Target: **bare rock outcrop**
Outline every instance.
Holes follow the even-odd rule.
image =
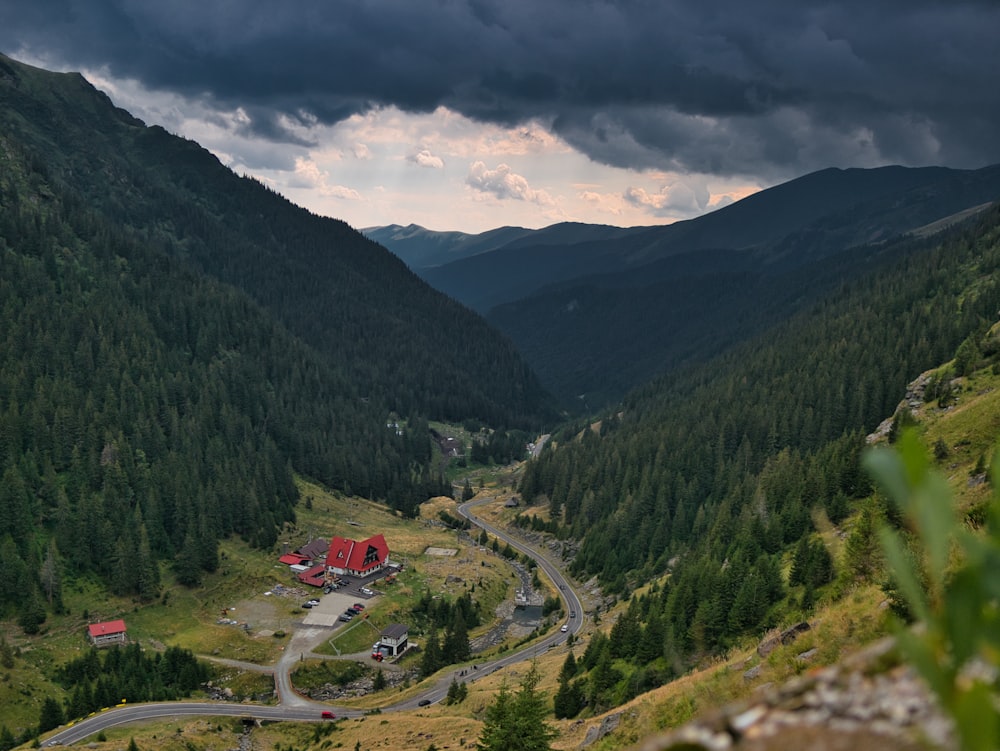
[[[844,663],[813,671],[779,686],[770,685],[754,699],[724,708],[675,730],[649,739],[638,747],[638,751],[784,751],[806,749],[813,751],[955,751],[957,744],[952,723],[942,712],[925,684],[909,666],[903,665],[882,669],[877,667],[891,649],[891,640],[884,640]]]

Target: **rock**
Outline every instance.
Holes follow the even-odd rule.
[[[806,622],[801,622],[777,634],[772,633],[761,641],[757,648],[757,652],[760,657],[767,657],[778,645],[787,645],[793,642],[801,633],[810,630],[811,626]]]
[[[600,725],[589,728],[580,748],[585,748],[606,736],[618,728],[621,720],[621,712],[616,712],[602,719]]]
[[[780,638],[782,644],[785,645],[792,643],[800,634],[810,630],[812,626],[807,622],[801,622],[782,632]]]
[[[818,651],[816,648],[812,648],[796,656],[796,660],[800,662],[810,662],[816,655]]]
[[[640,747],[641,751],[711,751],[718,749],[737,751],[786,751],[802,749],[813,751],[926,751],[931,748],[952,751],[957,747],[954,729],[923,682],[909,666],[901,666],[885,669],[883,657],[891,640],[884,640],[835,665],[811,671],[766,691],[758,690],[751,701],[725,707],[682,727],[648,740]],[[774,635],[771,640],[780,643],[780,635]]]
[[[749,682],[759,677],[761,673],[763,665],[759,664],[750,668],[744,672],[743,677],[744,681]]]

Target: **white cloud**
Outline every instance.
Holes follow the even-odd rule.
[[[316,190],[321,196],[351,200],[361,200],[362,196],[354,189],[339,185],[331,185],[329,181],[329,173],[321,169],[313,160],[301,157],[296,157],[293,176],[285,182],[291,188],[303,188]]]
[[[510,167],[505,164],[499,164],[495,170],[489,170],[483,161],[477,161],[470,165],[469,173],[466,181],[467,185],[480,192],[490,194],[500,199],[510,198],[534,203],[545,206],[552,206],[555,202],[547,192],[531,188],[526,178],[511,171]]]
[[[373,158],[370,150],[366,144],[362,143],[355,143],[352,150],[356,159],[361,160],[369,160]]]
[[[440,157],[433,155],[428,149],[424,149],[408,158],[410,161],[422,167],[437,169],[444,169],[444,162]]]
[[[634,206],[651,208],[661,213],[689,216],[704,212],[709,205],[711,196],[706,186],[702,183],[695,183],[678,181],[662,187],[656,193],[651,193],[640,187],[630,186],[622,193],[626,201]]]
[[[313,160],[301,157],[295,158],[295,165],[293,174],[287,183],[290,187],[299,188],[315,188],[320,187],[325,184],[330,174],[320,169],[319,165]]]
[[[621,216],[623,212],[622,200],[622,196],[613,194],[602,193],[592,190],[583,190],[578,193],[578,198],[591,210],[616,216]]]
[[[329,185],[321,188],[321,194],[325,196],[347,200],[359,201],[363,198],[360,193],[354,189],[339,185]]]

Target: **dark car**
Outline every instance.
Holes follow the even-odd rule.
[[[428,699],[422,699],[418,702],[418,706],[427,706],[431,704],[431,701]]]
[[[338,620],[342,622],[349,622],[353,619],[343,614],[339,616]]]
[[[302,608],[306,609],[310,609],[315,605],[311,602],[306,602],[301,605]]]

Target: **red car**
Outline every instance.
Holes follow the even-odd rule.
[[[331,720],[335,719],[335,716],[333,712],[329,711],[322,711],[321,715],[322,719],[327,719]]]

